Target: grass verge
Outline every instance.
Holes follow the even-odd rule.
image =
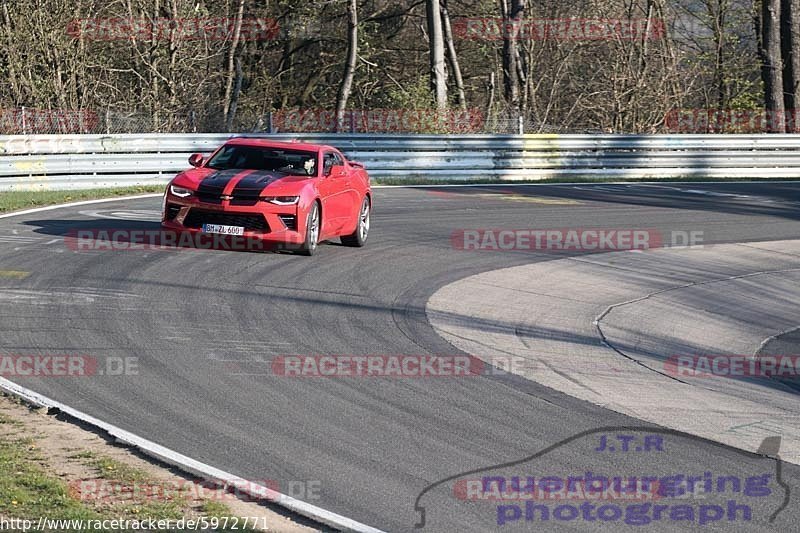
[[[21,519],[36,525],[40,519],[46,520],[43,530],[61,533],[79,531],[75,524],[67,525],[63,521],[83,521],[83,531],[87,531],[89,521],[137,521],[141,524],[170,520],[173,528],[183,519],[209,525],[206,531],[246,533],[267,530],[282,533],[305,533],[314,529],[269,510],[262,502],[241,499],[234,493],[149,461],[124,446],[119,446],[41,409],[30,408],[15,398],[0,392],[0,531],[21,531]],[[131,529],[116,529],[112,531],[133,531],[136,526]],[[62,521],[58,527],[53,521]]]
[[[102,517],[87,505],[71,496],[68,485],[56,476],[49,474],[43,466],[44,459],[36,449],[35,442],[33,438],[19,438],[11,439],[0,436],[0,515],[12,518],[25,518],[41,516],[58,519],[94,520]]]
[[[98,189],[91,189],[56,191],[18,191],[0,192],[0,213],[71,202],[124,196],[149,193],[163,192],[165,186],[159,185]]]

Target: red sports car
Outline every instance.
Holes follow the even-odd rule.
[[[167,186],[163,203],[162,226],[173,231],[241,236],[273,244],[278,248],[293,249],[305,255],[312,255],[321,241],[338,237],[344,245],[360,247],[365,244],[369,230],[372,202],[369,176],[361,164],[347,160],[339,150],[329,146],[248,138],[235,138],[220,147],[205,161],[200,153],[192,155],[188,162],[195,168],[179,173]]]

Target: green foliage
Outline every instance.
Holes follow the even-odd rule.
[[[59,191],[20,191],[0,192],[0,212],[5,212],[76,201],[151,193],[164,191],[164,186],[157,186],[142,186],[118,188]]]

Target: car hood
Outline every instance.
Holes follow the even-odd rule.
[[[283,193],[288,193],[299,189],[298,185],[307,180],[307,177],[290,175],[275,171],[234,169],[224,170],[218,170],[206,168],[198,168],[183,172],[175,177],[174,184],[195,190],[202,195],[218,196],[223,194],[226,189],[230,189],[229,194],[235,197],[256,197],[265,192],[274,190]]]

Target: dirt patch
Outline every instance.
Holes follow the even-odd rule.
[[[8,395],[0,394],[0,443],[12,444],[23,451],[27,465],[44,475],[61,481],[67,487],[66,494],[84,512],[108,518],[149,518],[156,514],[164,518],[235,517],[248,517],[251,531],[266,531],[296,533],[326,530],[299,516],[295,516],[275,505],[242,500],[235,495],[185,475],[173,468],[149,459],[135,449],[110,442],[100,434],[48,413],[43,409],[33,409]],[[0,508],[0,517],[38,518],[24,515],[23,508],[15,512],[16,501]],[[10,472],[12,476],[23,472]],[[242,521],[237,530],[242,531]]]

